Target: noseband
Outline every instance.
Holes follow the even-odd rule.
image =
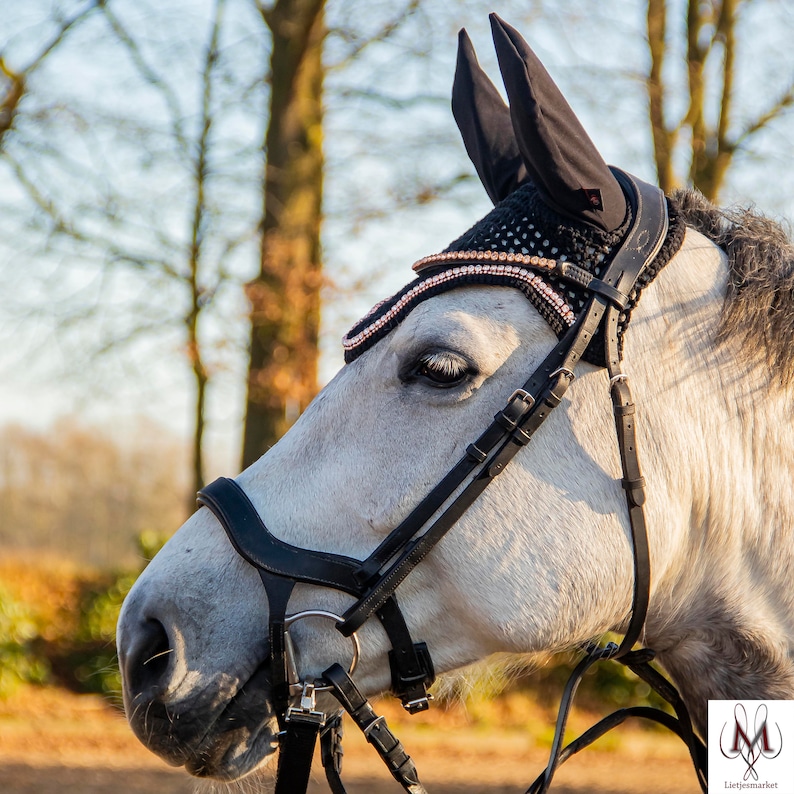
[[[548,765],[528,790],[528,794],[546,793],[559,764],[631,716],[649,718],[670,728],[686,742],[702,789],[706,791],[706,750],[693,730],[687,710],[675,688],[649,664],[655,654],[648,649],[631,650],[642,634],[649,600],[650,562],[644,513],[645,487],[637,454],[633,403],[620,355],[619,320],[640,277],[659,252],[668,232],[667,200],[660,190],[613,168],[632,210],[632,225],[601,279],[569,262],[557,261],[552,275],[586,289],[590,297],[583,311],[532,375],[512,396],[451,470],[365,560],[297,547],[276,538],[268,529],[241,488],[231,479],[221,478],[200,491],[198,500],[218,518],[236,551],[259,572],[268,600],[272,699],[281,732],[276,794],[301,794],[306,790],[316,738],[320,734],[323,764],[333,794],[345,794],[341,779],[341,711],[329,717],[315,709],[314,692],[328,688],[357,724],[407,792],[424,793],[411,760],[382,718],[377,716],[350,677],[359,653],[355,632],[373,615],[381,622],[393,647],[389,654],[393,692],[411,714],[428,709],[434,670],[426,642],[414,642],[396,599],[397,587],[435,546],[520,449],[527,445],[547,416],[561,401],[574,376],[574,370],[598,329],[602,330],[632,538],[634,577],[631,617],[621,644],[589,645],[564,690]],[[572,700],[582,676],[597,661],[615,659],[631,669],[672,705],[676,715],[644,707],[621,708],[564,748],[563,737]],[[337,663],[324,672],[319,682],[299,679],[288,628],[300,619],[319,616],[335,621],[338,632],[354,640],[354,661],[347,672]],[[342,616],[314,611],[287,616],[288,602],[296,582],[333,588],[357,599]],[[483,252],[457,252],[430,257],[430,266],[440,271],[481,263]],[[548,262],[522,262],[522,268],[549,271]]]

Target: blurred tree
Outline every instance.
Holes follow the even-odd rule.
[[[36,549],[40,553],[104,568],[137,565],[136,547],[140,533],[170,531],[184,520],[183,483],[179,475],[180,447],[176,441],[164,437],[160,428],[142,424],[137,429],[134,438],[121,438],[105,431],[63,419],[52,431],[40,432],[11,426],[0,429],[0,545],[7,551]]]
[[[324,0],[279,0],[269,7],[259,3],[259,10],[271,34],[270,69],[270,103],[265,141],[264,208],[261,230],[261,266],[259,276],[246,287],[251,307],[251,334],[246,415],[243,438],[243,468],[251,463],[281,436],[316,394],[322,275],[320,241],[324,166],[323,143],[323,44],[325,36]]]
[[[269,5],[257,0],[257,6],[271,37],[269,68],[270,101],[266,133],[260,273],[245,289],[251,306],[251,331],[242,460],[243,468],[251,464],[279,439],[315,396],[318,388],[318,372],[321,294],[323,283],[321,232],[326,165],[323,148],[324,132],[325,80],[328,69],[324,56],[327,33],[325,0],[279,0]],[[372,43],[387,40],[417,11],[419,0],[409,0],[405,5],[390,9],[383,23],[363,37],[350,26],[335,29],[335,34],[347,40],[348,48],[342,60],[348,68]],[[385,9],[376,7],[374,17],[379,20]],[[373,89],[372,96],[383,96]]]
[[[72,15],[65,16],[56,11],[52,20],[52,32],[48,31],[50,37],[38,47],[34,53],[18,64],[9,63],[0,49],[0,149],[2,149],[3,139],[12,126],[20,104],[27,89],[28,80],[44,63],[48,57],[66,38],[71,30],[100,5],[105,0],[92,0],[78,8]]]
[[[194,398],[192,418],[192,478],[188,503],[193,505],[193,494],[204,485],[205,453],[203,441],[206,423],[206,401],[210,377],[201,332],[202,315],[224,278],[224,262],[217,261],[208,267],[203,266],[208,254],[205,242],[214,211],[208,199],[209,182],[216,176],[213,127],[219,112],[215,99],[221,61],[219,47],[224,18],[225,0],[214,0],[210,15],[208,38],[198,57],[200,100],[195,124],[189,125],[183,99],[179,97],[177,88],[164,72],[157,70],[150,65],[141,45],[109,5],[103,5],[103,11],[112,31],[128,53],[142,78],[160,94],[169,110],[171,134],[190,178],[190,185],[185,202],[187,218],[187,239],[179,257],[167,266],[150,260],[145,266],[158,270],[179,287],[185,297],[178,319],[184,334],[184,350],[194,379]],[[225,245],[225,255],[234,243]]]
[[[219,81],[223,79],[220,47],[226,0],[213,0],[208,21],[208,36],[198,58],[200,100],[197,108],[187,110],[176,86],[166,73],[151,66],[141,44],[106,2],[102,9],[110,28],[126,51],[140,76],[157,91],[168,110],[170,135],[190,181],[185,200],[187,228],[185,244],[181,245],[179,256],[168,262],[149,259],[143,266],[156,270],[183,293],[182,309],[176,317],[184,335],[184,349],[194,380],[194,399],[192,417],[192,477],[187,503],[192,507],[195,493],[205,484],[204,440],[207,392],[210,379],[206,348],[201,332],[203,313],[226,277],[224,258],[239,241],[234,239],[226,239],[220,256],[212,263],[204,264],[209,257],[207,238],[211,225],[218,215],[208,197],[211,182],[217,175],[215,141],[212,134],[218,116],[222,113],[215,96]],[[195,114],[195,123],[189,124],[191,112]]]
[[[187,274],[190,295],[189,308],[185,318],[188,344],[188,354],[195,381],[196,395],[193,428],[193,485],[196,492],[204,485],[204,450],[203,443],[208,375],[202,352],[198,329],[201,312],[206,303],[205,286],[202,282],[200,267],[204,253],[203,244],[209,213],[205,195],[209,164],[210,133],[215,109],[213,105],[214,69],[218,59],[218,48],[225,1],[216,0],[209,40],[204,53],[202,72],[202,96],[200,116],[200,129],[195,148],[194,173],[194,192]]]
[[[469,220],[488,209],[466,162],[448,108],[456,26],[469,25],[490,73],[497,76],[485,42],[487,21],[477,1],[446,4],[432,0],[374,3],[363,0],[140,0],[136,3],[34,0],[9,6],[0,37],[0,320],[16,339],[0,355],[28,371],[32,352],[43,354],[51,381],[94,375],[86,391],[128,389],[142,410],[160,410],[164,393],[179,395],[181,411],[191,416],[193,447],[190,493],[204,481],[206,418],[222,402],[229,426],[237,419],[238,383],[248,386],[243,462],[255,460],[299,414],[316,390],[320,293],[326,289],[324,324],[335,332],[393,283],[386,268],[445,242],[463,225],[459,215],[428,206],[440,194],[466,205]],[[743,61],[736,52],[748,38],[747,18],[776,5],[769,0],[647,0],[647,5],[615,0],[582,10],[581,3],[534,0],[502,11],[529,38],[569,96],[578,89],[612,107],[611,85],[619,101],[607,119],[601,109],[593,126],[637,135],[644,165],[651,163],[642,91],[649,91],[661,183],[689,181],[683,163],[690,138],[706,154],[689,169],[701,189],[718,190],[730,163],[791,105],[791,80],[752,116],[736,75],[756,72],[764,46],[747,42]],[[679,88],[684,22],[691,18],[688,47],[696,55],[685,109]],[[724,120],[716,115],[714,76],[728,73]],[[114,370],[100,378],[99,352]],[[696,111],[698,78],[704,85],[702,111]],[[23,327],[35,341],[26,347],[18,342]],[[241,294],[247,281],[251,326]],[[339,275],[350,261],[359,272]],[[350,300],[353,286],[368,297]],[[332,267],[320,271],[320,254]]]
[[[737,47],[742,36],[742,12],[753,0],[688,0],[685,27],[673,26],[674,35],[679,29],[685,37],[686,80],[684,85],[675,85],[665,69],[666,60],[674,48],[667,16],[679,8],[679,4],[666,0],[647,0],[647,31],[650,56],[650,67],[646,83],[652,140],[659,184],[667,192],[682,184],[693,185],[711,200],[717,201],[735,154],[794,103],[794,78],[789,67],[787,81],[782,92],[761,111],[749,118],[737,120],[736,83],[738,74]],[[675,174],[676,151],[683,145],[687,146],[688,175]],[[682,94],[688,99],[683,113],[676,120],[670,105]],[[755,56],[763,59],[762,51]]]
[[[178,33],[166,30],[164,40],[154,45],[156,14],[140,7],[137,16],[118,4],[96,0],[89,9],[99,9],[92,32],[101,35],[103,51],[96,51],[97,60],[113,60],[113,68],[107,73],[112,91],[98,103],[86,95],[49,99],[54,85],[52,73],[37,80],[24,113],[6,113],[8,141],[0,155],[25,197],[15,203],[33,210],[23,222],[45,246],[42,254],[68,259],[58,283],[69,297],[61,296],[56,322],[58,334],[85,325],[86,318],[102,325],[98,343],[83,348],[89,356],[111,352],[118,357],[123,347],[140,345],[145,337],[169,335],[186,360],[193,379],[191,505],[196,490],[204,484],[206,405],[209,383],[226,343],[206,332],[206,315],[213,314],[217,324],[216,298],[231,278],[238,289],[240,281],[230,261],[235,251],[253,238],[253,211],[242,210],[228,192],[241,193],[253,182],[233,160],[235,154],[244,160],[255,147],[216,130],[235,116],[229,106],[245,98],[251,81],[232,68],[221,49],[221,39],[238,33],[226,30],[226,0],[212,0],[205,16]],[[35,44],[36,27],[19,34],[10,49],[16,52]],[[53,42],[61,41],[78,16],[60,23]],[[52,41],[33,60],[37,68],[54,48]],[[93,259],[98,276],[86,278],[80,273]],[[51,304],[41,312],[28,303],[24,309],[41,319]],[[184,89],[192,83],[197,96]],[[201,43],[200,27],[207,31]],[[123,299],[124,311],[115,309]]]

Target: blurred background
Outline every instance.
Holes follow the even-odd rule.
[[[371,305],[409,281],[412,261],[441,249],[488,210],[489,204],[462,147],[449,107],[458,28],[467,27],[484,66],[501,90],[486,17],[493,9],[524,34],[562,89],[607,160],[667,189],[692,184],[715,202],[751,204],[778,218],[794,217],[789,171],[794,151],[794,6],[784,0],[502,0],[489,5],[471,0],[0,0],[0,744],[11,756],[34,739],[9,728],[40,699],[42,691],[97,695],[117,705],[118,679],[113,641],[118,605],[145,563],[192,510],[196,488],[220,474],[232,476],[272,445],[342,364],[341,336]],[[533,703],[551,703],[568,660],[516,685],[500,666],[451,687],[476,719],[478,698],[524,689]],[[648,698],[644,686],[618,671],[588,681],[593,704]]]

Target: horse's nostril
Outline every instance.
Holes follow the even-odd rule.
[[[169,666],[173,652],[168,635],[162,623],[155,619],[147,619],[139,625],[122,662],[122,667],[127,688],[132,692],[138,694],[146,693],[151,697],[161,694],[167,686]]]

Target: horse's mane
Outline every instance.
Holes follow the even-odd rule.
[[[780,223],[759,213],[753,208],[718,208],[696,190],[682,189],[674,192],[672,197],[685,223],[703,234],[727,253],[730,275],[717,341],[735,340],[743,363],[753,365],[762,356],[774,377],[787,386],[794,381],[794,255],[794,247],[788,233]]]

